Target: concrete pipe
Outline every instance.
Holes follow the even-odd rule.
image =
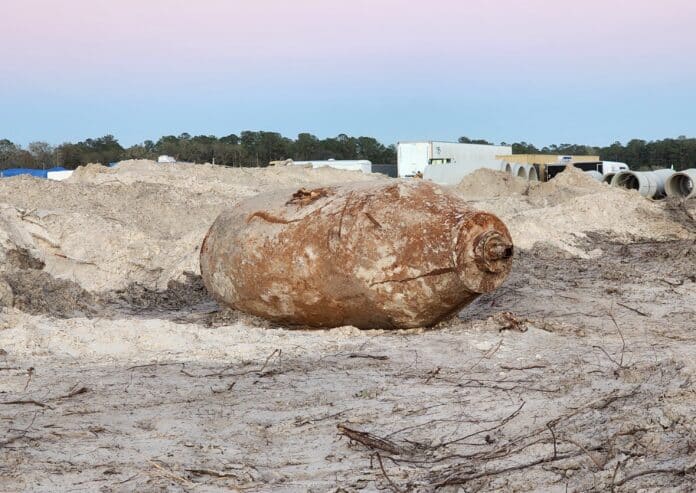
[[[603,182],[609,184],[607,185],[612,185],[612,181],[616,173],[610,172],[612,173],[608,173],[603,176]]]
[[[483,293],[491,292],[503,283],[512,266],[513,244],[507,228],[495,215],[473,209],[456,194],[440,186],[420,180],[396,180],[337,185],[313,189],[275,191],[248,198],[221,214],[211,227],[201,247],[200,262],[202,278],[208,291],[220,302],[242,311],[282,323],[320,327],[351,325],[361,328],[395,329],[430,326],[455,314]]]
[[[512,171],[513,176],[515,176],[526,180],[528,177],[527,172],[526,165],[522,164],[515,164]]]
[[[665,191],[668,197],[688,198],[692,198],[696,197],[696,169],[689,169],[675,173],[668,178],[665,183]]]
[[[529,165],[528,173],[528,177],[529,181],[539,181],[539,179],[538,172],[536,167],[532,165]]]
[[[508,163],[506,161],[502,161],[500,162],[499,171],[504,172],[506,172],[506,167]]]
[[[666,183],[669,178],[674,175],[675,171],[671,169],[660,169],[652,171],[652,172],[656,178],[658,190],[658,194],[660,198],[664,198],[666,194]]]
[[[664,197],[665,189],[665,182],[674,172],[673,170],[664,169],[660,170],[644,172],[630,171],[623,171],[616,174],[612,180],[612,186],[616,186],[627,189],[636,190],[643,196],[647,198],[660,198]]]
[[[612,180],[612,186],[638,191],[641,196],[648,198],[653,198],[657,193],[657,182],[654,176],[651,175],[644,172],[623,171],[616,174]]]
[[[591,170],[584,173],[586,173],[591,177],[596,180],[602,182],[604,178],[604,176],[599,172],[595,170]]]
[[[513,170],[513,167],[511,163],[507,162],[505,164],[504,171],[509,174],[512,174]]]

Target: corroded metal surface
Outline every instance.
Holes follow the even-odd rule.
[[[282,323],[324,327],[351,325],[362,328],[406,328],[432,325],[460,310],[481,294],[495,290],[506,278],[512,264],[512,242],[506,227],[496,216],[471,209],[464,201],[442,187],[418,180],[347,184],[306,190],[290,190],[258,195],[221,214],[211,228],[201,248],[201,272],[206,287],[217,300],[239,310]]]

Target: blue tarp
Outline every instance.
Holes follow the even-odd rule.
[[[8,177],[20,175],[29,175],[40,178],[47,178],[47,170],[36,169],[18,168],[11,168],[4,170],[0,170],[0,177]]]
[[[63,171],[67,170],[63,167],[54,167],[52,168],[43,170],[41,169],[16,168],[12,168],[4,170],[0,170],[0,177],[8,177],[20,175],[29,175],[40,178],[47,178],[47,172]]]

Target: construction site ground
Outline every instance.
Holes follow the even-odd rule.
[[[62,183],[19,177],[0,181],[0,465],[0,491],[94,491],[109,492],[202,491],[514,491],[573,492],[692,491],[696,480],[696,201],[648,201],[634,192],[612,189],[571,168],[546,184],[531,184],[495,171],[479,170],[454,189],[475,206],[498,214],[510,228],[516,247],[513,271],[503,286],[436,327],[402,331],[360,330],[350,326],[321,330],[281,326],[218,306],[203,289],[197,262],[201,239],[218,213],[243,198],[267,190],[331,185],[345,181],[388,178],[334,170],[281,167],[250,170],[198,165],[126,162],[113,169],[90,164]]]

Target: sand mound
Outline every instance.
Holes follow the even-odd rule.
[[[4,204],[0,204],[0,306],[12,306],[14,302],[14,293],[9,280],[16,272],[31,269],[42,269],[44,265],[41,255],[28,231],[21,227],[21,213],[14,207]]]
[[[176,163],[172,164],[158,163],[147,160],[130,160],[120,162],[117,166],[112,168],[91,164],[77,169],[67,181],[73,183],[103,184],[116,182],[129,185],[141,182],[165,185],[169,187],[184,188],[190,192],[222,194],[243,197],[274,189],[315,184],[327,184],[351,181],[362,181],[380,179],[386,179],[383,175],[341,170],[326,167],[315,169],[297,166],[256,168],[233,168],[209,164]]]
[[[457,190],[468,200],[475,200],[475,206],[496,214],[506,223],[518,248],[530,249],[537,243],[549,244],[575,256],[586,257],[602,254],[595,251],[587,251],[581,246],[588,233],[605,233],[623,241],[635,239],[647,239],[661,241],[688,238],[690,233],[688,226],[677,219],[665,203],[648,201],[635,192],[612,187],[595,180],[579,169],[570,167],[546,183],[528,182],[501,172],[481,169],[468,176],[457,186]]]
[[[530,181],[499,171],[488,169],[480,169],[465,177],[456,187],[459,193],[467,200],[486,200],[499,197],[508,197],[512,195],[523,195],[528,197],[528,202],[536,206],[547,206],[556,205],[574,197],[606,191],[608,186],[593,179],[586,173],[573,167],[568,167],[565,171],[555,176],[551,181],[543,182]]]
[[[467,200],[478,200],[487,199],[500,196],[506,196],[515,193],[519,194],[526,193],[530,186],[530,182],[521,178],[513,176],[507,173],[489,169],[482,168],[477,170],[464,178],[456,187],[460,194]]]
[[[547,182],[537,182],[531,187],[528,194],[530,203],[535,205],[544,207],[557,205],[566,202],[572,198],[595,193],[601,193],[609,191],[609,186],[594,179],[588,174],[574,167],[570,166]]]
[[[540,188],[544,188],[551,189],[560,187],[571,188],[583,188],[591,190],[603,190],[604,184],[594,179],[587,173],[573,166],[567,166],[565,170],[557,175],[549,181],[544,183],[540,183]]]
[[[381,176],[324,168],[316,170],[296,167],[251,169],[189,164],[160,164],[149,161],[126,161],[113,168],[92,164],[79,168],[68,180],[58,182],[23,176],[0,180],[0,204],[12,204],[5,207],[12,212],[12,227],[4,223],[0,224],[0,233],[31,246],[45,264],[44,271],[53,278],[74,283],[81,289],[94,293],[101,293],[128,290],[166,290],[172,281],[186,283],[189,276],[199,274],[198,249],[206,232],[219,213],[243,198],[268,190],[330,184],[348,181],[386,179]]]
[[[547,243],[581,257],[600,255],[602,252],[585,252],[581,246],[588,233],[603,233],[611,236],[620,241],[631,241],[639,239],[661,241],[689,238],[689,231],[666,214],[663,205],[648,201],[636,194],[610,191],[605,193],[587,194],[569,199],[553,206],[535,208],[511,216],[501,215],[508,226],[518,247],[528,249],[538,242]]]

